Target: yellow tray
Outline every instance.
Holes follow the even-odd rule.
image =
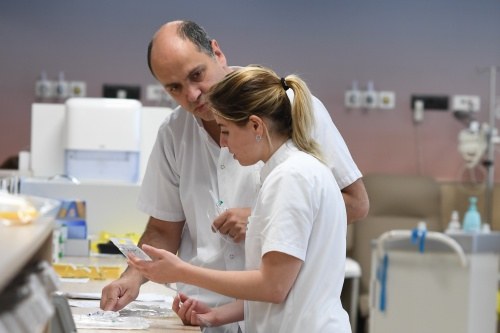
[[[56,272],[60,277],[65,278],[88,278],[98,280],[112,279],[116,279],[120,276],[124,269],[123,267],[117,266],[108,266],[86,265],[78,265],[58,263],[53,263],[53,267]]]

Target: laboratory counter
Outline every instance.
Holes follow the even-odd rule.
[[[62,279],[59,290],[69,295],[68,300],[71,306],[76,302],[80,305],[71,307],[71,311],[75,319],[80,316],[86,316],[100,311],[97,300],[86,300],[84,296],[91,295],[89,298],[100,295],[102,288],[113,280],[111,279],[103,280]],[[149,324],[149,328],[145,329],[121,329],[122,332],[129,331],[138,332],[163,333],[200,332],[200,327],[185,326],[173,311],[168,306],[169,314],[158,316],[145,316],[137,318],[146,320]],[[159,284],[148,282],[141,287],[140,295],[158,295],[167,298],[175,296],[175,292]],[[90,265],[98,263],[105,264],[120,262],[124,263],[124,259],[87,257],[88,258],[76,257],[70,258],[63,258],[63,262],[81,265],[85,263]],[[121,331],[116,329],[88,328],[78,328],[78,333],[116,333]],[[78,301],[78,295],[84,295]]]
[[[124,257],[120,255],[114,256],[96,256],[92,255],[88,257],[66,257],[62,258],[61,263],[66,263],[74,265],[88,265],[88,267],[99,266],[101,267],[120,266],[123,270],[126,266],[126,261]],[[347,258],[346,265],[346,279],[351,279],[352,283],[350,305],[349,309],[351,325],[354,333],[356,330],[356,315],[359,279],[361,274],[359,264],[351,259]],[[157,319],[151,320],[151,325],[147,332],[153,332],[173,333],[190,331],[191,332],[199,332],[201,328],[197,327],[184,326],[177,316],[174,314],[167,318]],[[60,288],[61,291],[71,293],[100,293],[103,287],[113,280],[111,278],[106,280],[90,280],[84,283],[68,282],[63,282]],[[156,283],[148,282],[141,287],[141,294],[155,294],[175,297],[175,292]],[[74,315],[94,313],[100,309],[97,307],[79,308],[72,307],[72,311]],[[116,333],[116,330],[78,329],[78,332],[89,333],[95,332],[98,333]]]

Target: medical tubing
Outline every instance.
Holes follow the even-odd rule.
[[[379,309],[381,312],[385,312],[386,308],[386,300],[387,272],[389,260],[389,259],[387,254],[385,254],[377,271],[377,278],[379,281],[381,286],[380,291]]]

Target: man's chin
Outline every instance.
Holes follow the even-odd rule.
[[[215,117],[214,117],[212,112],[210,111],[205,111],[203,112],[199,112],[195,113],[195,117],[196,116],[204,121],[215,121]]]

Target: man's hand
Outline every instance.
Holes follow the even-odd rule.
[[[248,217],[250,216],[251,212],[251,208],[232,208],[226,210],[220,215],[215,218],[211,227],[222,234],[227,235],[231,237],[235,243],[237,243],[245,239],[248,221]]]
[[[105,286],[102,291],[100,306],[104,311],[118,311],[124,308],[128,304],[137,298],[141,285],[143,281],[143,277],[137,272],[128,271],[118,279]]]

